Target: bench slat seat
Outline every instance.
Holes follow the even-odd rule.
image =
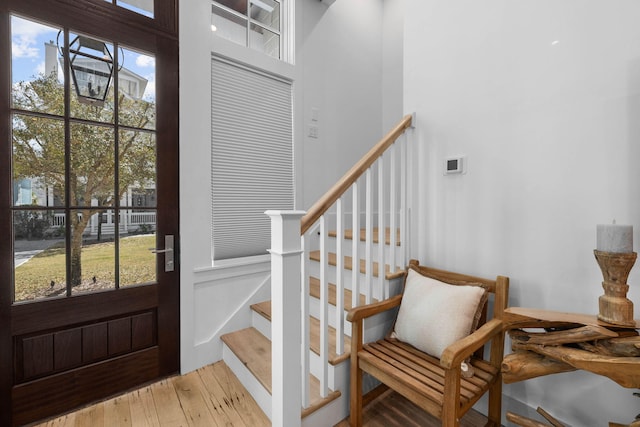
[[[439,360],[395,339],[388,338],[362,346],[363,350],[359,354],[361,368],[366,371],[375,370],[379,373],[375,376],[385,384],[385,379],[404,377],[407,383],[405,392],[397,391],[411,399],[414,391],[426,396],[439,405],[435,407],[439,415],[444,399],[445,370],[440,367]],[[496,379],[498,373],[497,369],[484,361],[472,358],[470,362],[476,372],[472,378],[461,378],[460,391],[460,399],[461,409],[471,406],[485,393]],[[420,406],[420,402],[414,402]]]

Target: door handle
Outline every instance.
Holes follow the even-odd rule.
[[[165,248],[149,248],[152,253],[157,254],[161,253],[165,254],[165,272],[170,272],[174,271],[174,235],[165,235]]]

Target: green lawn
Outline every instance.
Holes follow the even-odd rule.
[[[15,300],[20,301],[49,296],[55,296],[65,292],[65,250],[61,244],[46,250],[35,256],[15,269]],[[150,252],[149,248],[155,247],[155,235],[145,235],[122,238],[120,242],[120,286],[142,283],[155,280],[156,262],[156,255]],[[111,289],[115,287],[115,244],[111,242],[89,244],[82,248],[82,285],[74,288],[74,292],[85,292],[95,290]]]

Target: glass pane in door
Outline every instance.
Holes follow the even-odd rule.
[[[83,209],[71,211],[71,226],[72,230],[70,246],[70,279],[72,294],[110,290],[115,289],[116,278],[115,263],[115,242],[114,238],[117,225],[114,209]]]
[[[59,28],[49,26],[33,21],[24,19],[16,16],[11,16],[12,63],[11,69],[12,77],[12,107],[21,110],[46,113],[60,116],[64,114],[64,79],[60,52],[58,41],[65,43]]]
[[[13,181],[13,206],[36,206],[47,207],[60,206],[64,201],[65,171],[64,122],[61,120],[23,114],[14,114],[12,122],[12,159]]]
[[[119,50],[117,73],[118,77],[118,89],[119,125],[140,129],[147,129],[154,130],[156,127],[155,86],[156,73],[154,56],[122,47]]]
[[[149,250],[156,247],[156,234],[153,228],[155,221],[155,211],[132,213],[131,218],[132,222],[140,222],[137,226],[136,231],[120,238],[119,251],[119,286],[122,287],[139,284],[151,283],[156,281],[156,261],[157,255]],[[136,228],[136,223],[130,225]]]
[[[38,210],[18,209],[13,212],[14,258],[14,301],[19,302],[63,296],[66,296],[66,262],[64,232],[64,212],[52,210]]]
[[[144,131],[124,130],[119,133],[119,180],[121,188],[128,188],[122,200],[121,221],[123,228],[126,232],[121,236],[119,257],[120,273],[120,286],[154,282],[156,278],[156,271],[157,255],[149,250],[157,247],[155,230],[157,222],[156,217],[157,196],[156,187],[156,136],[154,132]]]
[[[70,127],[71,131],[70,152],[71,166],[69,187],[70,205],[74,207],[83,206],[114,206],[116,197],[115,180],[115,154],[114,150],[115,140],[113,127],[107,126],[73,123]]]

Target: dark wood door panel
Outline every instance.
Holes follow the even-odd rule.
[[[158,343],[157,332],[157,319],[156,310],[143,313],[131,314],[115,319],[94,322],[90,324],[80,325],[74,324],[60,330],[42,332],[36,335],[18,336],[14,338],[15,344],[15,384],[21,384],[44,376],[56,374],[74,368],[88,365],[111,358],[134,352],[141,349],[154,346]]]
[[[13,425],[21,425],[58,414],[91,402],[154,380],[159,376],[158,360],[159,356],[159,350],[157,346],[130,354],[70,371],[21,384],[12,388]]]
[[[82,365],[82,348],[81,344],[82,336],[82,328],[72,328],[74,329],[60,331],[53,334],[54,344],[54,371],[61,371],[73,368]]]
[[[19,426],[68,411],[177,372],[179,368],[179,239],[176,239],[174,272],[164,273],[160,257],[154,281],[140,280],[145,285],[121,284],[108,291],[58,297],[25,303],[14,303],[13,228],[13,210],[17,210],[12,197],[12,113],[11,94],[12,63],[11,48],[11,14],[68,31],[86,32],[88,36],[114,41],[129,49],[154,56],[156,61],[156,171],[157,209],[156,238],[162,242],[165,235],[179,236],[179,137],[178,120],[179,91],[177,21],[177,0],[154,0],[157,19],[151,20],[102,0],[7,0],[0,2],[0,236],[6,237],[0,241],[0,426]],[[128,207],[124,205],[110,209],[116,214]],[[71,127],[72,121],[65,112],[67,127]],[[67,228],[65,239],[69,241],[72,235]],[[70,213],[76,208],[68,204],[67,209]]]
[[[46,329],[56,329],[75,323],[83,323],[98,319],[120,316],[127,313],[144,311],[158,306],[158,286],[139,286],[126,289],[121,289],[116,292],[107,292],[77,296],[69,298],[61,298],[48,301],[15,305],[11,306],[11,332],[14,336],[27,334]]]

